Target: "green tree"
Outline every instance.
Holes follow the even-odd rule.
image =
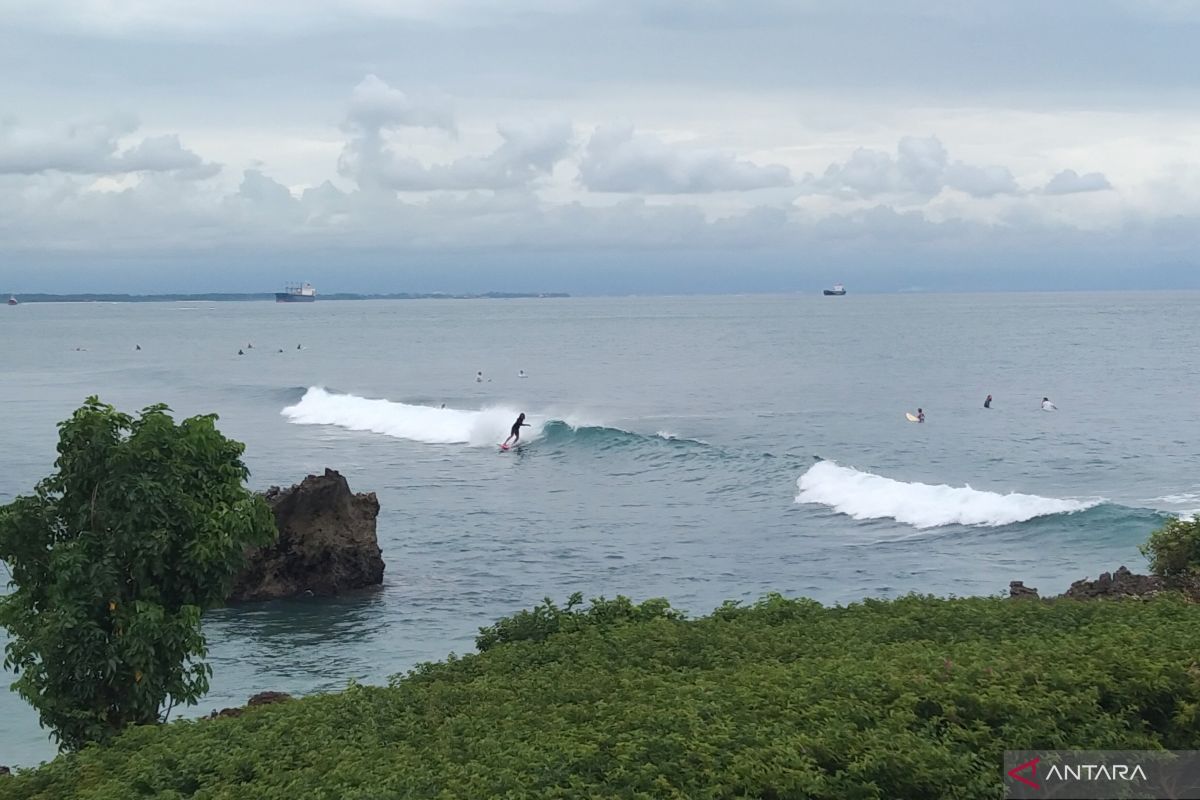
[[[56,472],[38,483],[33,496],[22,496],[0,509],[0,558],[10,566],[12,593],[0,600],[0,622],[11,634],[4,663],[19,674],[12,688],[30,702],[63,748],[73,750],[108,737],[129,725],[155,722],[177,704],[194,704],[207,690],[210,673],[200,621],[202,610],[222,603],[248,546],[270,541],[275,534],[273,519],[264,501],[243,487],[249,472],[240,459],[245,446],[222,435],[215,426],[216,415],[196,416],[176,425],[165,405],[150,406],[135,419],[91,397],[60,428]]]
[[[1141,546],[1141,552],[1148,559],[1152,573],[1167,578],[1176,578],[1192,573],[1200,572],[1200,516],[1195,516],[1190,520],[1181,518],[1171,519],[1161,528],[1153,532],[1147,542]]]

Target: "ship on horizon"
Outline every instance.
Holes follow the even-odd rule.
[[[20,304],[15,295],[10,295],[6,305],[13,306]]]
[[[822,291],[825,296],[842,296],[847,293],[843,284],[838,283],[833,286],[832,289],[826,289]]]
[[[304,282],[304,283],[285,286],[285,291],[275,293],[276,303],[313,302],[316,298],[316,294],[315,290],[311,284]]]

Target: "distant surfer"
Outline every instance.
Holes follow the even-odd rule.
[[[478,384],[483,382],[483,376],[482,371],[478,371],[475,380]]]
[[[918,407],[917,418],[918,423],[923,423],[925,420],[925,416],[922,409]]]
[[[520,436],[520,427],[530,427],[530,425],[524,421],[526,415],[521,412],[512,426],[510,434],[501,447],[507,448],[510,444],[515,445],[519,442]]]
[[[1056,411],[1057,409],[1056,405],[1050,401],[1048,397],[1043,397],[1041,404],[1041,409],[1044,411]]]
[[[990,409],[992,402],[992,395],[988,394],[983,405],[984,409]]]
[[[518,375],[519,378],[527,378],[528,376],[524,370],[520,368]]]

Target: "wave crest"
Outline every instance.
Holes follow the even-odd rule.
[[[1099,499],[1087,501],[1049,498],[1019,493],[1002,494],[972,489],[968,486],[957,487],[900,481],[838,465],[828,460],[814,465],[798,479],[797,503],[824,505],[858,520],[891,518],[919,529],[950,525],[1001,526],[1022,522],[1038,517],[1079,512],[1100,505]]]
[[[408,404],[381,399],[371,399],[353,395],[332,393],[320,387],[310,387],[298,402],[283,409],[280,413],[293,423],[305,425],[332,425],[350,430],[371,432],[408,440],[433,444],[493,445],[505,439],[519,411],[515,409],[499,406],[476,410],[463,410]],[[531,427],[523,433],[523,439],[538,437],[544,424],[529,416]]]

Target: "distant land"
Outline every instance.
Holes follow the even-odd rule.
[[[275,301],[275,293],[217,293],[195,294],[148,294],[144,295],[124,294],[34,294],[15,295],[20,303],[56,302],[130,302],[215,301],[219,302],[234,301]],[[488,292],[479,294],[405,293],[373,294],[335,293],[319,295],[318,300],[382,300],[451,299],[493,299],[566,298],[571,296],[566,293],[532,293]]]

